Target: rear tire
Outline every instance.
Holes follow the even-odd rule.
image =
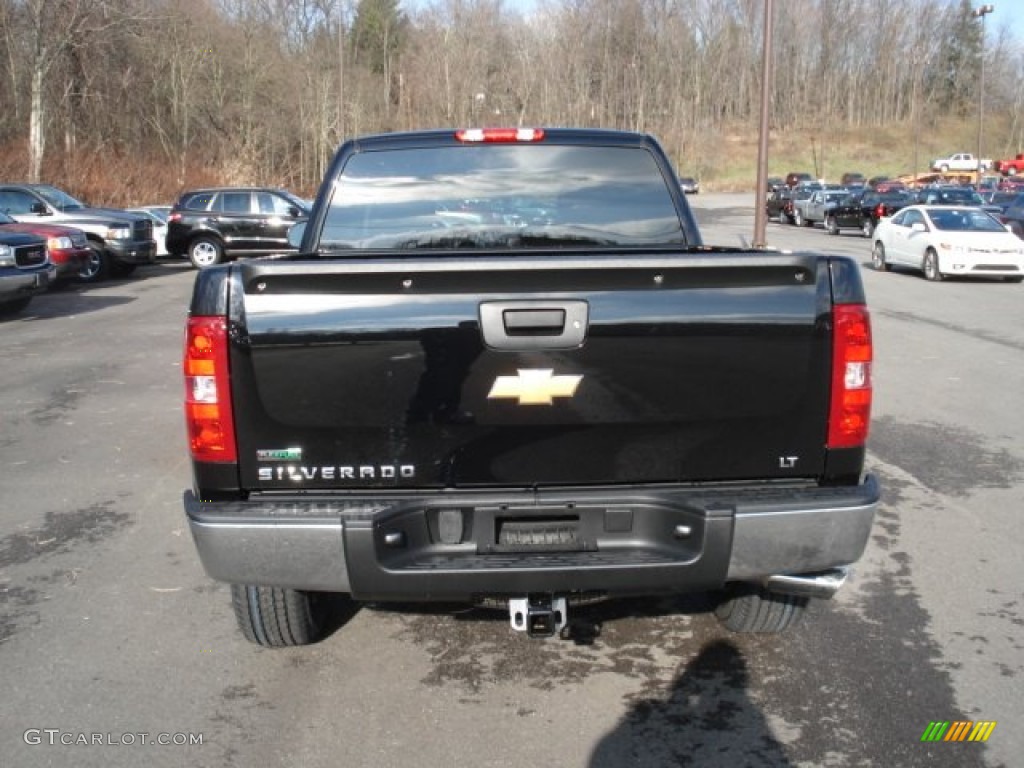
[[[782,594],[771,592],[757,585],[743,584],[731,587],[727,595],[717,607],[715,613],[720,622],[731,631],[739,633],[779,633],[796,624],[804,613],[809,601],[808,597]]]
[[[217,265],[223,261],[223,247],[217,240],[207,237],[200,237],[195,240],[189,245],[188,254],[189,259],[195,268],[199,269],[203,269]]]
[[[327,596],[293,589],[233,584],[231,588],[233,607],[239,627],[248,641],[267,647],[291,647],[305,645],[316,642],[323,637],[327,612]]]
[[[863,219],[861,227],[861,231],[863,236],[870,239],[872,237],[875,227],[874,223],[870,217]]]
[[[833,216],[826,217],[824,225],[829,234],[835,236],[839,235],[840,230],[835,217]]]

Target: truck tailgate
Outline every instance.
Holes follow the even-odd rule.
[[[250,416],[235,425],[242,485],[249,490],[473,487],[681,482],[814,478],[823,472],[830,383],[830,286],[827,261],[814,255],[696,250],[689,252],[578,256],[544,253],[506,257],[441,255],[415,258],[254,261],[233,266],[229,284],[232,327],[231,373],[234,404]]]

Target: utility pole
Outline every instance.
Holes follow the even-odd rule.
[[[994,11],[994,4],[986,4],[972,10],[972,16],[981,19],[980,72],[978,94],[979,103],[978,110],[977,166],[977,181],[980,185],[982,173],[984,104],[985,74],[985,16]]]
[[[755,248],[766,248],[767,212],[765,206],[765,197],[767,189],[768,146],[770,122],[769,118],[772,75],[773,0],[765,0],[763,27],[760,118],[758,160],[755,200],[755,218],[753,244]]]

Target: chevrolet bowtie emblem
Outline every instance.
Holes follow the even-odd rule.
[[[488,399],[517,399],[520,405],[552,404],[555,397],[573,397],[583,375],[553,375],[553,369],[519,369],[516,376],[498,376],[495,381],[488,395]]]

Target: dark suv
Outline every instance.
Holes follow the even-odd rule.
[[[170,213],[166,238],[167,253],[174,256],[187,256],[195,267],[204,268],[242,256],[255,256],[289,252],[295,250],[287,243],[287,232],[293,224],[309,217],[309,204],[285,190],[253,187],[239,188],[196,189],[182,194]]]

